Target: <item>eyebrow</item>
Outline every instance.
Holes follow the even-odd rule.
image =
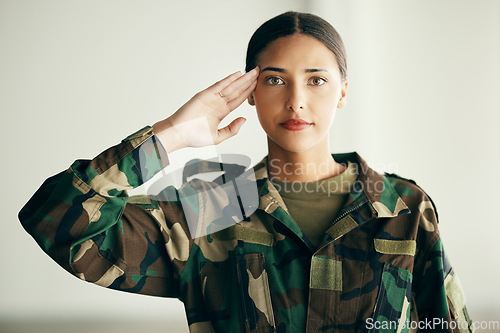
[[[285,69],[276,67],[267,67],[263,69],[262,68],[261,72],[268,71],[273,71],[283,73],[287,73],[287,71]],[[328,72],[328,70],[321,68],[309,68],[304,70],[305,73],[322,72]]]

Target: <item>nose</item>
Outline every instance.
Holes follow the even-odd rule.
[[[285,107],[288,110],[296,112],[300,110],[303,110],[305,105],[305,95],[301,88],[297,85],[290,85]]]

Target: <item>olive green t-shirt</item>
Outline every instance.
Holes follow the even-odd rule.
[[[285,182],[274,180],[271,181],[280,194],[290,214],[303,232],[316,248],[320,245],[325,232],[333,221],[344,204],[352,186],[355,182],[358,176],[355,164],[348,162],[348,166],[344,172],[331,178],[318,181],[301,183],[299,182]]]

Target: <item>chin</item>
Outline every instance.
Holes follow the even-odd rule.
[[[283,150],[294,153],[299,153],[304,152],[310,149],[314,146],[312,143],[308,142],[304,142],[304,140],[284,140],[280,138],[282,140],[276,140],[268,136],[268,140]]]

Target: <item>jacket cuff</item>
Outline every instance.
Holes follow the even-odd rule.
[[[151,126],[147,126],[127,137],[119,144],[108,149],[100,154],[90,161],[80,160],[76,161],[71,167],[71,171],[80,179],[87,184],[95,191],[104,196],[122,196],[124,191],[138,187],[150,179],[158,172],[169,164],[168,157],[166,152],[160,141],[153,133]]]

